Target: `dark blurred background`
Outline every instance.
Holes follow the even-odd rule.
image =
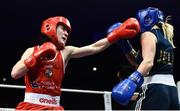
[[[38,44],[38,38],[40,34],[41,23],[45,19],[52,16],[62,15],[70,20],[72,27],[72,32],[69,38],[67,45],[73,45],[79,47],[90,44],[106,36],[106,30],[113,24],[120,21],[121,23],[130,17],[135,17],[136,13],[139,9],[145,8],[150,6],[158,8],[164,12],[165,16],[171,15],[173,20],[171,22],[175,29],[175,36],[174,40],[176,45],[175,54],[174,74],[176,82],[180,80],[178,76],[180,70],[178,69],[179,53],[179,48],[180,44],[179,40],[180,34],[180,8],[177,0],[7,0],[0,3],[0,30],[1,34],[0,41],[1,42],[0,47],[1,52],[0,55],[1,60],[0,65],[0,83],[3,84],[24,85],[23,78],[18,80],[13,80],[10,75],[13,65],[18,61],[25,50],[29,47]],[[133,70],[118,47],[113,45],[106,50],[98,54],[78,59],[72,59],[67,66],[62,87],[67,88],[91,90],[106,91],[111,91],[112,87],[119,82],[119,76],[117,72],[121,72],[124,76],[128,76]],[[67,93],[63,92],[61,99],[61,104],[67,109],[73,110],[74,109],[104,109],[103,95],[101,95],[74,93]],[[1,93],[0,98],[0,107],[15,107],[19,102],[23,100],[24,93],[24,89],[12,89],[0,88]],[[112,105],[113,109],[129,109],[131,103],[127,106],[122,106],[112,101]],[[134,39],[130,41],[136,47],[138,40]],[[93,70],[94,66],[98,70]]]

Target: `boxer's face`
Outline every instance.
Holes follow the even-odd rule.
[[[62,45],[62,47],[64,47],[66,43],[67,39],[69,35],[67,31],[67,28],[66,27],[62,25],[58,25],[57,30],[57,35],[58,43]]]

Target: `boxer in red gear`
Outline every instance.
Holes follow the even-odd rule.
[[[137,19],[132,18],[128,20],[123,23],[122,27],[119,27],[105,38],[102,39],[90,45],[85,46],[81,47],[69,46],[65,46],[66,42],[71,31],[71,27],[70,23],[68,19],[62,16],[57,16],[55,17],[51,17],[45,20],[42,25],[41,31],[43,35],[45,35],[44,39],[46,39],[44,43],[27,49],[24,53],[21,58],[14,66],[11,73],[12,78],[17,79],[21,77],[25,76],[25,84],[26,88],[24,101],[18,104],[16,108],[18,110],[64,110],[64,108],[60,105],[61,87],[62,80],[64,75],[66,66],[71,58],[78,58],[99,53],[107,48],[113,43],[119,40],[119,39],[136,37],[135,36],[139,31],[139,25],[136,20]]]

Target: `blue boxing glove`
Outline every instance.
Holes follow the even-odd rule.
[[[118,49],[122,49],[120,50],[125,54],[130,52],[131,50],[132,52],[132,47],[128,40],[122,39],[120,40],[116,43],[118,47],[121,47]],[[112,31],[119,27],[122,23],[120,22],[118,22],[109,27],[108,31],[107,29],[107,34],[111,33]]]
[[[108,28],[107,33],[108,35],[110,33],[117,28],[123,23],[120,22],[118,22],[114,24]]]
[[[119,83],[113,88],[112,92],[112,96],[115,101],[123,105],[127,105],[129,102],[135,91],[137,87],[139,87],[143,84],[144,80],[144,78],[142,74],[140,72],[136,71],[134,72],[126,79]]]

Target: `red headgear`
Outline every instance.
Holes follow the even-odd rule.
[[[41,29],[41,33],[42,33],[48,36],[51,40],[57,47],[61,46],[58,42],[56,33],[57,29],[56,29],[58,24],[63,24],[67,29],[69,33],[71,31],[71,27],[70,23],[67,18],[66,18],[62,16],[57,16],[55,17],[51,17],[43,21]]]

